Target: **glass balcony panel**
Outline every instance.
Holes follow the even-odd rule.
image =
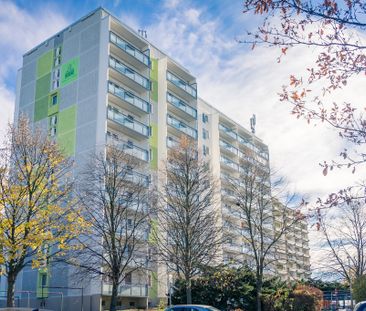
[[[228,135],[235,139],[237,139],[237,134],[232,130],[221,124],[219,124],[219,130],[223,131],[224,132]]]
[[[143,63],[147,66],[149,66],[150,61],[149,56],[146,55],[137,49],[115,34],[111,32],[110,35],[110,41],[115,44],[120,48],[130,55],[134,57],[138,60]]]
[[[233,146],[222,140],[220,140],[220,146],[221,146],[227,150],[235,154],[236,155],[238,155],[238,149]]]
[[[148,161],[149,157],[149,152],[146,150],[128,142],[126,142],[116,138],[114,138],[110,135],[107,134],[107,144],[110,144],[129,154],[138,158],[145,161]]]
[[[148,186],[149,182],[149,177],[140,173],[134,171],[126,175],[126,179],[134,183],[139,184],[141,183],[142,184],[145,186]]]
[[[236,163],[225,157],[221,156],[220,159],[221,162],[228,166],[229,166],[234,169],[237,170],[239,169],[239,165]]]
[[[175,96],[169,93],[167,93],[167,101],[176,107],[190,115],[196,119],[197,119],[197,110],[187,104],[186,103]]]
[[[192,137],[192,138],[197,139],[197,130],[190,127],[184,123],[173,117],[169,115],[168,114],[167,122],[168,124],[177,129]]]
[[[167,140],[167,147],[171,148],[175,148],[178,147],[179,143],[179,142],[173,139],[168,137]]]
[[[197,97],[197,93],[196,89],[195,89],[186,82],[179,78],[173,74],[169,72],[167,72],[167,80],[169,81],[178,87],[182,89],[189,94],[195,98]]]
[[[135,131],[145,136],[149,136],[149,127],[121,113],[115,109],[109,107],[108,110],[108,118],[118,123]]]
[[[109,63],[111,67],[115,69],[119,72],[137,83],[147,89],[150,90],[150,80],[136,72],[132,69],[128,67],[114,58],[110,56],[110,61]]]
[[[111,82],[108,83],[108,88],[109,92],[124,100],[129,103],[146,112],[149,113],[151,109],[150,108],[150,103],[136,96],[130,92],[115,84]]]

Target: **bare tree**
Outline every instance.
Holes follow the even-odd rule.
[[[169,151],[168,158],[164,169],[161,173],[162,177],[161,186],[159,193],[159,204],[157,214],[157,220],[159,224],[159,230],[154,233],[161,258],[167,263],[168,267],[177,273],[178,277],[182,277],[185,281],[187,303],[192,303],[191,288],[191,278],[200,273],[203,267],[214,264],[217,257],[217,253],[222,241],[222,232],[218,225],[218,218],[214,208],[217,185],[210,171],[209,164],[198,158],[197,146],[186,138],[182,138],[179,145]]]
[[[364,147],[366,143],[366,132],[365,105],[361,102],[337,102],[326,97],[337,90],[346,88],[350,78],[362,79],[366,73],[365,40],[364,33],[366,26],[365,16],[366,12],[365,2],[361,0],[345,1],[330,0],[320,1],[308,0],[304,1],[292,0],[244,0],[243,5],[243,13],[248,14],[254,14],[263,19],[258,28],[254,31],[249,32],[247,37],[242,41],[254,46],[259,45],[274,46],[279,48],[279,56],[278,61],[287,54],[289,50],[297,46],[310,47],[316,54],[316,61],[312,64],[308,64],[305,74],[294,73],[290,75],[288,84],[284,86],[280,95],[280,101],[291,104],[293,115],[309,122],[322,122],[331,127],[338,132],[346,147],[339,152],[340,159],[321,163],[324,176],[332,169],[346,167],[355,171],[357,167],[363,168],[366,162],[366,155]],[[345,193],[358,189],[363,189],[363,198],[366,184],[353,184],[332,194],[324,204],[331,207],[335,200],[343,201],[350,198]],[[323,92],[311,92],[320,88]]]
[[[81,173],[78,192],[83,215],[89,226],[89,233],[80,238],[81,249],[76,255],[72,263],[78,266],[81,276],[102,278],[104,282],[112,282],[110,311],[116,310],[116,306],[119,287],[128,275],[135,271],[148,268],[148,240],[149,222],[148,215],[150,199],[149,188],[149,178],[138,171],[143,169],[137,158],[114,146],[108,146],[106,151],[94,156]]]
[[[2,272],[7,278],[7,303],[9,307],[14,306],[14,298],[15,282],[20,271],[27,266],[42,269],[44,273],[48,273],[49,259],[63,255],[75,245],[70,243],[85,229],[85,223],[76,210],[72,196],[73,188],[73,182],[71,173],[72,163],[69,159],[65,157],[55,142],[50,139],[45,131],[40,128],[32,129],[27,118],[21,116],[16,125],[9,126],[6,143],[0,153],[0,261],[4,268]]]
[[[292,225],[303,217],[299,212],[295,211],[294,206],[290,210],[290,205],[294,204],[295,195],[290,195],[282,178],[280,178],[271,183],[271,176],[269,167],[260,162],[260,158],[253,153],[240,161],[240,176],[237,178],[226,176],[226,184],[223,191],[231,198],[232,204],[232,213],[236,216],[236,220],[230,226],[238,229],[239,243],[243,242],[246,252],[246,262],[254,267],[256,275],[257,306],[257,310],[261,311],[261,301],[263,281],[265,272],[269,270],[276,260],[276,247],[283,235],[289,231]]]
[[[322,235],[322,249],[325,253],[326,265],[322,268],[331,273],[335,276],[345,280],[351,284],[353,280],[365,274],[366,272],[366,207],[364,201],[353,201],[349,204],[344,204],[340,206],[334,207],[330,210],[323,211],[320,228]]]

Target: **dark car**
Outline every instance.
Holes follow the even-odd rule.
[[[366,301],[364,301],[359,303],[355,306],[354,311],[366,311]]]
[[[165,311],[220,311],[220,310],[211,306],[205,305],[195,305],[191,304],[193,305],[175,305],[171,307],[166,308]]]

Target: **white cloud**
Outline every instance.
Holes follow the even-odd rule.
[[[47,39],[49,37],[59,31],[68,24],[67,20],[53,8],[47,6],[42,9],[36,14],[31,14],[20,8],[14,3],[9,1],[0,1],[1,8],[0,13],[0,56],[1,60],[0,73],[0,136],[2,138],[8,122],[13,120],[13,114],[15,99],[15,86],[11,87],[5,83],[10,75],[15,78],[15,74],[22,64],[22,55],[36,45]]]
[[[0,85],[0,101],[1,105],[0,122],[0,144],[4,142],[4,136],[6,132],[8,123],[13,120],[14,103],[15,99],[13,92],[10,91],[4,87]]]
[[[292,116],[288,104],[279,102],[278,94],[283,84],[287,83],[290,74],[304,72],[316,55],[315,49],[297,48],[288,52],[287,56],[283,58],[281,63],[275,62],[280,53],[278,49],[259,47],[250,52],[246,45],[238,44],[235,39],[221,32],[222,26],[219,19],[209,20],[202,17],[203,9],[198,7],[181,7],[180,10],[166,10],[159,15],[159,21],[149,27],[150,39],[167,53],[189,69],[197,77],[199,94],[204,99],[244,126],[249,128],[249,118],[254,112],[257,116],[257,135],[269,145],[272,166],[276,167],[287,177],[298,192],[310,195],[313,199],[350,184],[355,178],[350,171],[344,170],[331,173],[328,177],[323,176],[319,163],[325,160],[335,159],[343,145],[336,132],[322,125],[314,126]],[[344,99],[357,94],[358,85],[353,84],[340,92]]]
[[[181,2],[181,0],[165,0],[164,3],[164,7],[170,9],[175,9]]]

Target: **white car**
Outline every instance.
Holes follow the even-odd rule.
[[[354,311],[366,311],[366,301],[364,301],[359,303],[355,306]]]

